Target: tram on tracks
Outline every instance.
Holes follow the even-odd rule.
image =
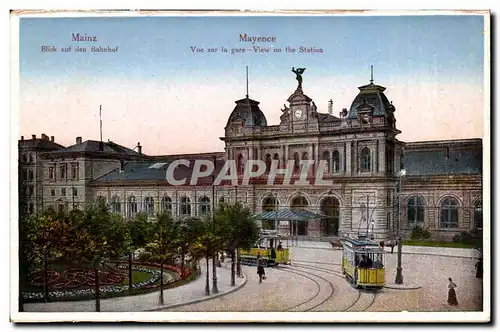
[[[260,254],[263,265],[268,267],[272,266],[276,266],[280,264],[291,264],[289,248],[283,246],[283,242],[287,239],[281,236],[275,231],[270,231],[262,230],[260,233],[259,239],[255,246],[249,250],[239,250],[240,260],[241,258],[241,264],[248,265],[257,265],[257,255]]]
[[[385,285],[385,268],[384,264],[385,252],[379,244],[364,237],[360,236],[357,238],[348,236],[342,239],[342,271],[349,283],[355,288],[376,289],[382,289]]]

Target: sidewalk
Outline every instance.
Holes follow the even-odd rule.
[[[159,291],[152,292],[147,294],[106,299],[101,299],[101,312],[130,312],[149,311],[168,308],[177,306],[199,302],[228,294],[244,286],[246,282],[246,278],[240,278],[236,277],[236,284],[234,287],[230,286],[231,274],[229,268],[225,267],[217,268],[218,294],[205,295],[206,273],[206,263],[201,262],[202,274],[197,279],[185,285],[169,289],[164,290],[164,305],[159,305]],[[95,300],[88,301],[75,301],[44,303],[29,303],[24,306],[26,312],[95,312]],[[212,266],[210,263],[210,288],[212,288]]]
[[[452,257],[475,258],[479,258],[479,253],[476,249],[454,248],[437,247],[417,246],[402,246],[402,254],[417,254],[426,255],[447,256]],[[323,249],[338,250],[331,247],[330,243],[326,242],[312,241],[304,241],[298,241],[298,244],[290,245],[289,243],[289,247],[301,248],[316,249]],[[385,247],[385,251],[389,253],[392,252],[390,248]],[[397,254],[397,247],[394,247],[394,253]]]

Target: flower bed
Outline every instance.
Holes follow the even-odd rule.
[[[59,289],[65,287],[65,290],[58,290],[49,292],[49,298],[52,300],[72,300],[94,296],[95,292],[95,282],[92,271],[80,268],[74,268],[66,271],[63,281],[62,282],[59,273],[57,273],[57,278],[52,278],[50,284]],[[125,274],[120,274],[116,272],[100,272],[100,283],[103,284],[99,288],[101,294],[120,293],[129,290],[128,285],[117,285],[125,279]],[[132,285],[132,289],[154,288],[157,287],[156,283],[160,277],[160,271],[142,266],[134,266],[131,268],[135,271],[150,273],[150,277],[146,280]],[[26,300],[44,300],[44,292],[23,292],[22,296]],[[40,273],[42,276],[42,281],[41,285],[43,288],[43,272],[36,273],[36,278],[31,283],[35,286],[39,286],[40,282]],[[117,267],[120,269],[128,269],[128,265],[121,264]],[[91,287],[81,288],[83,286],[89,286]]]

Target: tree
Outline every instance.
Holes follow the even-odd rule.
[[[236,251],[239,249],[249,249],[257,242],[259,235],[259,230],[249,208],[244,206],[239,201],[234,204],[221,204],[215,214],[216,225],[219,233],[224,234],[224,247],[231,253],[231,285],[235,286],[235,263]],[[241,271],[241,262],[238,254],[238,271]]]
[[[130,237],[127,228],[123,219],[120,215],[111,214],[107,205],[103,202],[98,202],[86,206],[83,213],[76,212],[69,215],[76,230],[77,230],[75,240],[78,246],[74,246],[71,256],[81,261],[91,262],[94,272],[95,286],[96,311],[100,311],[99,270],[105,261],[119,257],[130,247]]]
[[[160,262],[160,304],[164,304],[164,273],[163,266],[166,258],[174,252],[177,239],[179,235],[179,224],[175,222],[170,213],[164,212],[157,214],[157,222],[153,225],[153,229],[149,241],[150,243],[149,248]]]
[[[181,260],[181,271],[184,271],[185,263],[185,258],[187,254],[190,254],[192,260],[196,262],[195,258],[196,254],[192,255],[192,248],[203,231],[202,221],[198,218],[193,217],[189,217],[181,220],[179,220],[179,235],[177,239],[177,246],[180,252]]]
[[[152,224],[148,222],[148,218],[147,214],[141,212],[136,214],[134,218],[132,218],[128,224],[128,230],[130,239],[128,251],[128,268],[129,290],[133,289],[132,288],[132,270],[133,252],[138,249],[146,246],[151,235],[152,229]]]
[[[210,294],[209,275],[209,259],[214,256],[216,252],[223,250],[224,246],[224,233],[220,232],[222,228],[214,223],[211,216],[206,216],[200,224],[200,228],[197,233],[198,235],[195,242],[191,248],[192,255],[198,259],[205,258],[206,260],[206,282],[205,291],[207,295]]]
[[[48,283],[48,262],[52,259],[65,255],[68,248],[74,246],[73,239],[74,232],[71,225],[61,215],[56,218],[49,215],[43,215],[41,216],[31,216],[23,219],[20,230],[22,234],[21,246],[21,267],[26,278],[31,272],[36,271],[36,267],[43,263],[42,271],[44,275],[44,297],[47,302],[49,300]]]

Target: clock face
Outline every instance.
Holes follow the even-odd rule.
[[[303,113],[301,109],[297,109],[295,112],[295,116],[298,118],[301,118]]]

